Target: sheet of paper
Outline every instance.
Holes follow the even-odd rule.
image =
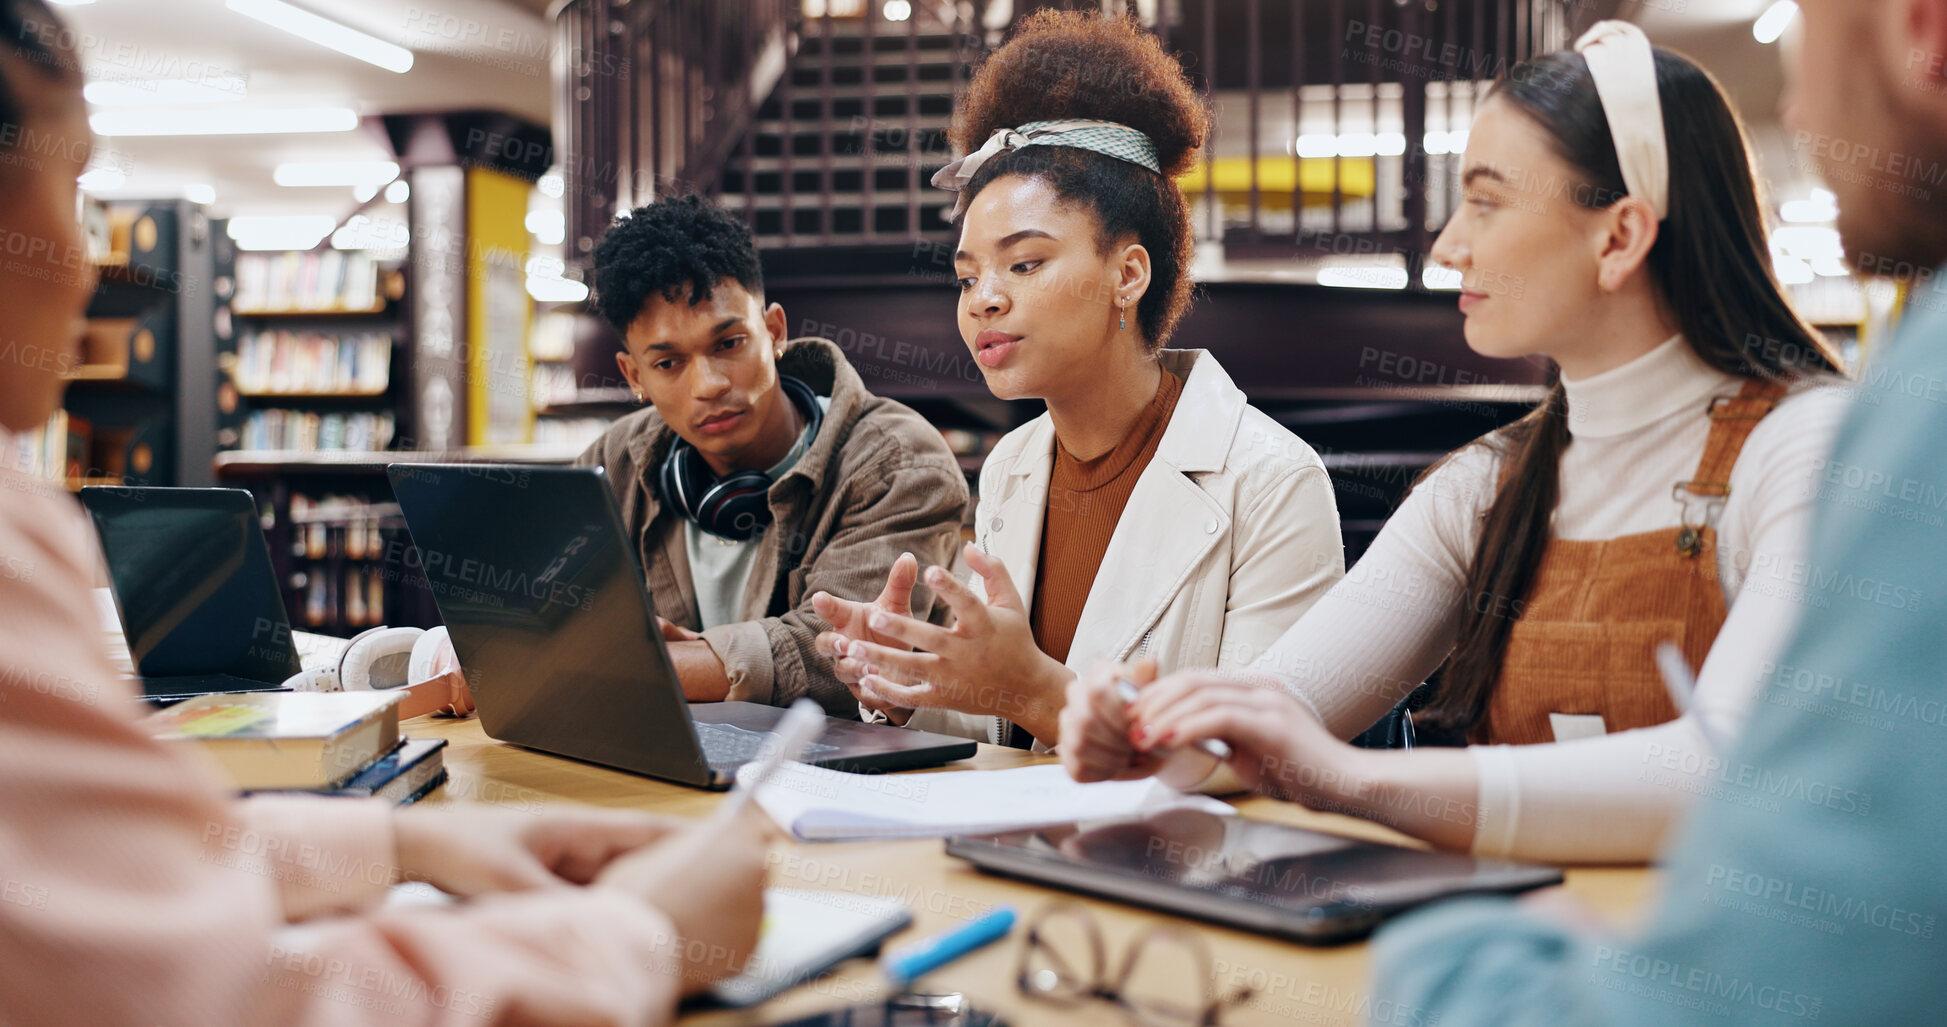
[[[1060,766],[1052,764],[1014,769],[890,775],[860,775],[792,763],[782,767],[770,782],[756,792],[756,800],[779,825],[801,840],[841,840],[996,833],[1092,819],[1145,814],[1173,806],[1203,809],[1220,815],[1233,813],[1231,806],[1205,796],[1184,794],[1154,780],[1078,784]]]

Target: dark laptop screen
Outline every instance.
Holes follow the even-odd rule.
[[[144,677],[228,675],[277,685],[299,670],[299,662],[252,496],[245,490],[99,487],[82,489],[81,498],[99,533],[124,631],[137,673]]]
[[[597,469],[478,464],[392,464],[387,472],[416,548],[407,573],[422,576],[437,603],[489,737],[688,783],[708,780],[679,683],[661,641],[635,549],[624,533],[609,485]]]

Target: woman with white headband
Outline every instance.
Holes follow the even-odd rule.
[[[1160,773],[1189,781],[1215,763],[1188,745],[1215,738],[1231,746],[1229,769],[1249,785],[1311,805],[1370,818],[1445,847],[1556,862],[1638,862],[1648,859],[1690,794],[1707,794],[1733,773],[1722,757],[1796,618],[1843,581],[1839,569],[1805,567],[1807,519],[1845,399],[1831,353],[1786,301],[1772,273],[1749,158],[1736,116],[1709,74],[1621,22],[1602,22],[1577,45],[1517,67],[1491,91],[1472,128],[1462,166],[1464,202],[1439,236],[1432,257],[1461,274],[1467,345],[1490,357],[1547,357],[1556,375],[1545,400],[1525,418],[1458,451],[1424,475],[1357,567],[1243,676],[1180,671],[1149,685],[1132,705],[1116,697],[1114,677],[1151,678],[1148,666],[1105,669],[1072,687],[1062,725],[1062,758],[1079,780]],[[1407,716],[1407,727],[1473,743],[1469,748],[1359,749],[1342,742],[1372,725],[1438,669],[1432,705]],[[1656,651],[1673,642],[1682,662],[1666,688]]]
[[[874,607],[819,596],[819,611],[839,628],[822,641],[869,716],[1016,745],[1055,745],[1066,687],[1094,662],[1149,656],[1166,668],[1245,667],[1343,574],[1343,553],[1329,477],[1314,451],[1247,401],[1209,352],[1162,349],[1189,303],[1190,213],[1174,178],[1191,166],[1208,130],[1208,113],[1178,63],[1132,21],[1048,10],[1033,17],[975,75],[956,115],[952,141],[966,156],[941,171],[933,182],[958,193],[954,216],[962,231],[953,260],[960,332],[996,397],[1045,399],[1048,412],[1003,437],[983,465],[969,563],[976,576],[971,587],[936,566],[924,578],[956,611],[951,630],[900,617],[918,568],[906,557],[892,567],[886,593]]]

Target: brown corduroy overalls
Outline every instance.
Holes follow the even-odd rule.
[[[1678,716],[1654,663],[1654,647],[1666,640],[1677,642],[1691,668],[1701,665],[1727,614],[1719,578],[1714,521],[1730,491],[1730,472],[1750,432],[1784,395],[1784,385],[1748,380],[1737,396],[1711,400],[1709,436],[1693,480],[1674,484],[1673,496],[1683,507],[1682,526],[1597,541],[1549,540],[1519,618],[1513,625],[1487,714],[1470,739],[1477,744],[1529,744],[1556,741],[1550,713],[1600,715],[1609,733],[1667,722]]]

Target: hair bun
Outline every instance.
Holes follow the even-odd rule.
[[[1141,29],[1133,18],[1106,17],[1098,13],[1043,10],[1026,19],[1009,41],[986,58],[973,77],[950,131],[950,141],[960,154],[978,148],[995,130],[1037,121],[1093,118],[1127,125],[1148,135],[1155,147],[1164,175],[1174,178],[1188,170],[1208,134],[1211,119],[1202,95],[1192,86],[1182,66],[1164,50],[1158,37]]]

